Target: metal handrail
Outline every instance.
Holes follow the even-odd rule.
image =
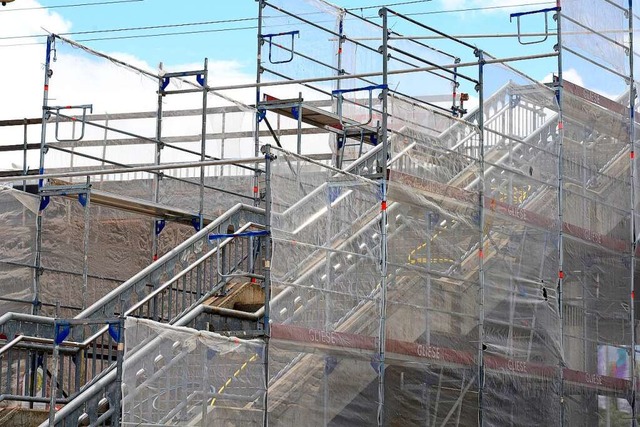
[[[223,241],[220,245],[208,252],[175,276],[167,281],[144,298],[124,312],[124,316],[127,316],[140,308],[146,303],[150,301],[178,280],[201,264],[212,255],[217,252],[219,247],[223,247],[236,238],[234,237],[229,237]],[[98,338],[108,330],[108,326],[104,326],[80,344],[81,346],[85,347]],[[244,231],[254,225],[253,223],[248,223],[239,229],[236,233]],[[211,290],[210,292],[215,292],[215,290]]]
[[[191,244],[195,243],[200,239],[206,237],[212,230],[221,225],[226,221],[232,218],[232,216],[242,211],[246,211],[257,214],[264,214],[264,209],[238,203],[233,207],[197,233],[192,236],[173,249],[156,261],[132,277],[100,299],[75,317],[77,319],[82,319],[90,317],[99,312],[107,303],[116,301],[123,292],[131,288],[142,279],[161,268],[168,261],[185,249],[189,248]]]

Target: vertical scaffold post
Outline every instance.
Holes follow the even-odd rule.
[[[636,376],[636,363],[635,292],[634,286],[635,278],[636,257],[637,241],[635,220],[636,212],[635,207],[636,199],[635,194],[636,188],[635,177],[637,172],[635,169],[635,140],[636,136],[635,123],[635,115],[636,93],[634,67],[634,21],[633,0],[629,0],[627,16],[629,24],[629,83],[629,119],[630,123],[629,127],[630,151],[630,182],[631,186],[630,197],[630,215],[631,219],[630,224],[631,249],[630,260],[630,321],[631,331],[630,378],[632,387],[630,401],[632,420],[632,427],[637,427],[636,395],[637,391]]]
[[[123,373],[124,351],[124,325],[125,317],[122,313],[118,320],[117,352],[116,355],[116,382],[114,402],[115,402],[114,415],[112,415],[112,425],[120,425],[121,420],[122,394],[122,379]]]
[[[564,150],[563,146],[564,126],[564,119],[562,106],[563,102],[563,61],[561,0],[556,0],[557,43],[556,48],[558,55],[558,77],[556,82],[555,93],[558,112],[558,141],[557,148],[558,164],[557,168],[558,178],[558,222],[557,226],[558,238],[558,279],[557,285],[560,343],[559,352],[561,356],[559,362],[560,388],[560,416],[559,425],[563,427],[565,423],[564,368],[564,306],[563,290],[564,278],[564,254],[563,229],[564,181],[563,177],[564,171],[563,162]]]
[[[267,144],[263,148],[265,159],[265,227],[267,234],[265,238],[264,271],[264,292],[265,296],[264,307],[264,341],[265,345],[263,355],[265,383],[263,427],[268,427],[269,422],[268,401],[269,365],[270,318],[271,282],[270,278],[271,251],[272,240],[271,237],[271,204],[272,200],[271,187],[271,173],[272,167],[271,163],[274,157],[271,152],[271,146]]]
[[[28,175],[28,161],[27,157],[28,147],[28,119],[24,117],[23,128],[23,175]],[[23,182],[23,191],[26,192],[26,179]]]
[[[378,426],[383,427],[385,418],[385,371],[386,323],[387,285],[387,190],[389,144],[388,137],[388,80],[388,41],[389,37],[388,20],[388,12],[387,8],[382,8],[379,13],[383,23],[382,28],[383,32],[381,52],[382,56],[382,82],[383,86],[382,93],[382,118],[381,123],[382,145],[382,175],[380,180],[381,192],[381,221],[380,276],[381,291],[380,296],[380,324],[378,348],[379,358],[378,391],[379,396],[378,409]]]
[[[84,223],[83,246],[83,281],[82,309],[84,310],[87,305],[88,279],[88,272],[89,264],[88,257],[90,234],[90,212],[91,184],[90,177],[87,175],[86,182],[86,193],[84,193],[84,199],[82,194],[79,195],[79,199],[84,209]]]
[[[206,138],[207,120],[208,80],[208,58],[205,58],[204,63],[204,69],[202,80],[197,80],[201,83],[203,92],[202,107],[202,116],[201,139],[201,151],[200,159],[203,163],[206,159]],[[204,214],[205,172],[205,168],[204,166],[200,168],[200,193],[199,216],[199,224],[201,230],[204,226],[203,220]]]
[[[206,143],[208,87],[208,58],[205,57],[202,78],[197,75],[197,81],[201,84],[202,90],[202,113],[201,134],[200,161],[204,162],[206,159]],[[198,211],[199,230],[204,229],[204,214],[205,182],[205,175],[206,167],[200,166],[199,213]],[[196,288],[196,298],[200,298],[207,288],[204,282],[205,276],[204,265],[200,264],[197,269],[196,274],[197,279]]]
[[[261,94],[260,87],[262,71],[262,47],[264,43],[264,40],[262,36],[263,18],[263,10],[266,5],[265,0],[256,0],[258,4],[257,46],[256,83],[256,93],[255,104],[257,109],[257,107],[260,102]],[[260,150],[259,144],[260,144],[259,138],[260,124],[260,112],[256,110],[254,120],[254,153],[256,157],[259,156]],[[254,183],[253,184],[254,205],[258,207],[260,203],[259,182],[259,165],[255,163]]]
[[[161,161],[161,153],[163,146],[161,141],[162,135],[163,107],[163,92],[166,87],[163,75],[163,66],[161,62],[159,66],[158,90],[157,105],[156,130],[156,136],[155,157],[154,161],[156,165],[159,165]],[[156,231],[156,221],[154,221],[152,227],[152,258],[154,262],[158,257],[158,234]],[[160,191],[161,173],[154,174],[153,187],[153,201],[158,204]]]
[[[52,73],[51,67],[52,51],[55,47],[55,35],[51,34],[47,37],[46,54],[44,68],[44,82],[40,147],[39,174],[44,174],[44,168],[46,148],[46,124],[49,114],[48,110],[49,96],[49,84]],[[39,310],[41,269],[42,261],[42,229],[43,225],[42,210],[39,210],[36,220],[36,253],[34,269],[33,302],[32,309],[32,314],[38,314]],[[43,185],[43,179],[38,180],[38,189],[41,190]],[[43,197],[41,194],[40,199],[40,206],[43,206]]]
[[[477,89],[479,98],[478,115],[478,120],[479,170],[479,179],[480,183],[479,188],[478,216],[479,220],[479,258],[478,262],[479,276],[478,305],[478,352],[477,356],[478,370],[478,424],[480,427],[484,426],[484,388],[485,382],[484,359],[484,346],[485,296],[485,278],[484,263],[485,229],[484,192],[485,181],[484,124],[484,69],[485,63],[484,52],[478,49],[474,52],[478,60],[478,80]]]

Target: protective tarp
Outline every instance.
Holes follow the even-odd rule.
[[[272,169],[273,204],[272,235],[273,240],[271,325],[272,336],[269,357],[270,369],[269,392],[270,422],[274,425],[294,425],[302,422],[308,425],[321,425],[325,422],[336,422],[340,425],[371,424],[377,419],[378,401],[379,356],[377,344],[380,328],[381,273],[380,269],[381,213],[381,196],[379,184],[354,176],[336,172],[321,165],[274,149],[277,158]]]
[[[638,379],[634,373],[637,314],[633,313],[636,267],[633,253],[637,202],[638,187],[634,137],[630,125],[628,77],[630,73],[629,38],[629,2],[592,0],[585,2],[563,1],[562,15],[564,70],[567,79],[563,88],[564,134],[563,165],[563,261],[562,338],[564,354],[563,387],[566,420],[581,425],[630,425],[633,383]]]
[[[262,426],[264,413],[261,409],[265,395],[264,343],[259,340],[246,340],[224,337],[214,333],[173,326],[141,319],[127,318],[125,322],[125,343],[122,382],[123,397],[122,404],[122,426],[146,425],[153,426],[176,425],[229,426]]]
[[[38,198],[8,187],[0,187],[0,240],[3,244],[0,248],[0,285],[2,292],[0,299],[0,313],[13,312],[31,313],[33,297],[35,254],[34,250],[36,235],[35,219],[39,203]]]

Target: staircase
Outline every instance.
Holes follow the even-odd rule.
[[[179,246],[79,314],[77,322],[132,316],[179,326],[206,327],[230,335],[261,329],[265,309],[257,306],[257,300],[239,310],[230,296],[261,291],[249,279],[262,279],[261,239],[242,237],[243,232],[264,230],[264,210],[239,204]],[[376,260],[379,243],[379,206],[374,197],[347,190],[340,195],[331,210],[348,207],[359,214],[351,224],[332,225],[324,196],[330,183],[324,183],[273,217],[273,229],[301,242],[319,235],[331,246],[302,252],[293,269],[276,271],[270,308],[273,323],[375,338],[380,288],[378,280],[361,281],[362,276],[379,277]],[[509,83],[485,102],[485,198],[530,211],[542,212],[555,197],[552,164],[545,155],[552,156],[557,119],[547,104],[535,105],[541,100],[526,95],[530,89]],[[390,240],[409,231],[410,223],[401,221],[410,211],[411,203],[405,199],[407,189],[433,198],[435,189],[462,189],[461,194],[476,194],[481,181],[477,177],[478,140],[476,111],[435,137],[405,127],[391,133],[392,156],[389,161],[391,192],[388,208]],[[106,327],[86,327],[76,329],[60,353],[60,366],[65,366],[56,402],[65,406],[56,414],[56,425],[94,425],[115,419],[119,401],[117,344]],[[21,399],[30,385],[18,377],[41,368],[49,382],[54,369],[50,359],[55,321],[45,317],[10,314],[0,317],[0,331],[8,341],[0,350],[0,360],[7,373],[0,376],[0,399]],[[287,399],[301,386],[318,386],[325,363],[304,353],[279,363],[269,382],[270,413],[287,418]],[[432,271],[472,282],[477,259],[479,230],[453,218],[446,218],[438,226],[441,239],[453,236],[468,245],[457,253],[433,252],[431,257],[452,259],[452,263],[431,266]],[[399,268],[389,271],[388,298],[406,299],[423,285]],[[319,289],[329,273],[333,282],[359,283],[363,285],[354,296],[324,300]],[[364,176],[376,173],[382,161],[380,144],[350,165],[346,171]],[[485,259],[488,264],[514,237],[494,234],[489,227]],[[435,399],[435,417],[445,419],[454,415],[460,399],[443,399]],[[529,174],[539,185],[515,191],[508,171]],[[425,322],[405,328],[403,340],[412,343],[425,334]],[[159,350],[149,341],[131,356],[157,359]],[[331,405],[325,419],[332,420],[346,408],[351,398]],[[470,335],[478,322],[471,316],[462,321],[459,335]],[[371,368],[360,373],[361,391],[375,379],[377,373]],[[401,322],[406,316],[400,308],[389,307],[388,322]],[[464,306],[474,306],[475,292],[451,291],[461,297]],[[603,174],[618,167],[625,157],[623,152],[602,167]],[[443,211],[461,202],[454,196],[439,197]],[[47,386],[31,401],[48,404],[51,397]],[[411,253],[398,253],[393,262],[410,265]],[[163,356],[164,363],[179,363],[181,352]],[[181,409],[188,412],[202,403],[194,400]],[[496,309],[500,301],[495,300],[485,307],[488,313]],[[147,376],[160,375],[162,366],[158,365]],[[217,241],[209,242],[210,233],[221,236]],[[455,385],[440,385],[435,390],[450,389]],[[523,142],[507,143],[514,136]],[[394,182],[400,185],[394,194]],[[468,388],[472,378],[463,384]]]

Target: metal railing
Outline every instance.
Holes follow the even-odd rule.
[[[223,292],[230,281],[243,277],[247,279],[262,277],[262,239],[258,236],[237,237],[233,235],[251,230],[262,230],[260,223],[248,222],[234,232],[229,232],[248,219],[263,221],[264,210],[244,205],[238,205],[204,229],[120,286],[76,317],[77,320],[108,317],[108,315],[130,315],[172,323],[217,292]],[[46,403],[50,397],[51,385],[47,383],[49,377],[57,377],[56,388],[59,392],[55,402],[62,404],[67,403],[89,383],[99,380],[104,374],[115,366],[117,346],[106,327],[87,326],[83,328],[74,328],[72,337],[77,341],[64,341],[60,349],[56,375],[52,375],[51,356],[54,319],[43,317],[10,313],[0,318],[0,329],[10,342],[0,349],[0,399],[42,403]],[[87,402],[90,419],[106,415],[97,410],[96,402]],[[170,277],[162,283],[158,281],[165,276]],[[209,241],[209,235],[216,235],[215,239]]]
[[[202,248],[205,244],[202,239],[213,231],[210,225],[206,234],[200,232],[163,257],[154,268],[145,269],[117,289],[100,300],[83,312],[78,317],[105,316],[123,313],[169,322],[173,319],[182,319],[185,314],[194,315],[189,310],[198,306],[196,296],[201,294],[201,290],[194,289],[192,285],[180,285],[186,283],[195,283],[197,287],[213,277],[213,263],[207,264],[204,260],[210,260],[214,253],[220,263],[220,251],[213,249],[205,254]],[[104,410],[105,398],[114,379],[107,380],[113,371],[113,367],[106,369],[89,384],[94,393],[89,398],[75,399],[72,421],[76,415],[92,418],[96,422],[108,413],[108,409],[102,412],[94,410],[101,406],[96,404],[102,400]],[[360,173],[364,169],[375,170],[380,160],[380,151],[377,146],[356,162],[352,163],[347,170]],[[275,297],[272,302],[274,308],[288,300],[296,300],[300,295],[296,292],[285,291]],[[215,222],[219,232],[224,225],[230,224],[229,218],[242,209],[236,207]],[[397,160],[414,146],[410,145],[389,163],[400,165]],[[298,301],[298,308],[291,307],[290,314],[299,313],[305,304]],[[248,264],[252,262],[248,253],[253,251],[242,250],[245,254],[242,261]],[[312,267],[299,277],[306,277],[320,267]],[[56,417],[56,423],[61,422],[63,426],[67,422],[61,411],[61,417]],[[185,256],[194,261],[186,267],[183,260]],[[358,236],[365,235],[369,225],[359,232]],[[172,278],[162,283],[163,273]],[[176,273],[176,266],[181,263],[179,272],[171,276],[168,272]],[[317,228],[321,222],[312,227],[309,223],[302,228]],[[296,208],[284,214],[295,215]],[[313,193],[322,189],[318,188],[304,199],[313,197]],[[252,214],[259,214],[263,211],[253,209]],[[506,110],[502,108],[501,115]],[[375,220],[368,223],[374,224]],[[355,313],[353,308],[350,313]]]

